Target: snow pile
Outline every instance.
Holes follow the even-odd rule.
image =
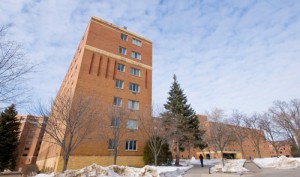
[[[259,167],[264,168],[275,168],[282,169],[295,168],[300,167],[300,159],[298,158],[288,158],[284,156],[280,156],[279,158],[268,158],[254,159],[254,163],[256,163]]]
[[[124,166],[120,166],[114,165],[106,167],[103,167],[96,164],[92,164],[91,166],[86,167],[79,170],[69,170],[64,173],[59,175],[59,177],[143,177],[181,177],[181,175],[185,173],[188,169],[192,167],[193,166],[183,167],[162,167],[146,166],[142,168],[136,168]],[[40,174],[35,177],[54,177],[54,174],[47,175],[45,174]]]
[[[156,177],[182,177],[181,175],[185,173],[188,169],[192,168],[194,166],[179,167],[175,167],[167,166],[165,167],[162,166],[158,167],[151,167],[155,169],[156,169],[159,176]],[[153,177],[155,177],[154,175]]]
[[[249,170],[243,167],[245,160],[246,159],[242,159],[240,160],[227,160],[226,159],[225,164],[223,167],[222,162],[221,162],[213,167],[211,169],[212,172],[222,172],[233,173],[237,173],[248,172]]]
[[[99,177],[97,176],[106,177],[106,176],[113,177],[135,177],[142,176],[149,177],[158,176],[157,170],[150,167],[151,166],[146,166],[143,168],[136,168],[124,166],[120,166],[114,165],[106,167],[103,167],[96,164],[93,164],[80,170],[77,170],[67,171],[61,176],[66,177],[72,177],[77,176],[75,177],[86,176],[90,176]]]

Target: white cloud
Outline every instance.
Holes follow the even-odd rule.
[[[54,97],[62,81],[82,35],[91,16],[96,16],[102,18],[119,26],[127,26],[129,30],[153,40],[153,102],[160,104],[165,103],[172,79],[172,74],[176,74],[193,108],[199,113],[217,106],[229,110],[236,108],[248,113],[266,110],[275,99],[288,100],[299,97],[300,60],[299,56],[300,46],[300,19],[299,14],[300,4],[295,1],[228,1],[224,2],[216,1],[135,1],[131,0],[121,1],[57,1],[15,1],[5,0],[0,7],[0,19],[3,24],[12,24],[10,31],[11,37],[25,44],[29,58],[33,61],[40,64],[40,71],[34,75],[30,83],[33,87],[33,100],[40,98],[47,101],[49,96]]]

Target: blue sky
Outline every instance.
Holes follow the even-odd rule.
[[[126,26],[128,30],[141,35],[152,40],[153,44],[153,104],[164,105],[172,80],[172,75],[175,73],[193,108],[200,114],[215,107],[222,108],[229,112],[234,108],[246,113],[261,112],[268,109],[274,100],[282,100],[287,101],[300,96],[300,2],[296,0],[272,0],[214,1],[210,0],[146,1],[125,0],[121,1],[80,0],[40,0],[32,1],[20,0],[16,1],[8,0],[2,0],[0,8],[0,22],[11,26],[9,30],[9,37],[23,43],[27,52],[26,60],[39,64],[38,71],[32,75],[27,84],[32,88],[30,100],[34,101],[39,100],[46,101],[55,96],[64,77],[82,35],[91,16],[96,16],[119,26]],[[21,105],[19,109],[25,112],[27,106]]]

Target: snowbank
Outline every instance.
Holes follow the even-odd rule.
[[[75,177],[73,176],[79,177],[83,176],[96,177],[142,177],[140,176],[147,177],[181,177],[182,174],[190,168],[193,166],[183,167],[162,167],[146,166],[142,168],[136,168],[124,166],[120,166],[114,165],[106,167],[103,167],[96,164],[92,164],[91,166],[86,167],[79,170],[69,170],[64,173],[59,175],[61,177]],[[45,174],[40,174],[35,177],[54,177],[54,174],[47,175]]]
[[[225,165],[223,166],[222,162],[221,162],[213,167],[211,168],[211,172],[220,172],[233,173],[237,173],[248,172],[249,170],[243,167],[244,163],[245,163],[245,159],[240,159],[242,160],[225,160]]]
[[[288,158],[284,156],[280,156],[279,158],[260,158],[256,158],[253,160],[259,167],[264,168],[271,168],[284,169],[295,168],[300,167],[300,158]]]

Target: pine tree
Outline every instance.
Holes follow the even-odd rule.
[[[15,110],[15,105],[11,105],[2,112],[0,116],[0,171],[2,171],[5,169],[15,170],[17,154],[18,140],[19,132],[19,128],[20,124],[16,117],[17,113],[16,108]]]
[[[194,110],[192,108],[187,102],[187,99],[177,80],[175,74],[173,78],[174,79],[167,99],[167,103],[164,106],[166,110],[162,115],[163,119],[163,123],[166,129],[169,133],[171,138],[175,144],[176,156],[176,160],[175,165],[179,165],[180,150],[183,149],[184,151],[184,145],[187,144],[189,145],[187,146],[194,145],[197,147],[203,147],[202,135],[205,133],[199,129],[199,121]]]

